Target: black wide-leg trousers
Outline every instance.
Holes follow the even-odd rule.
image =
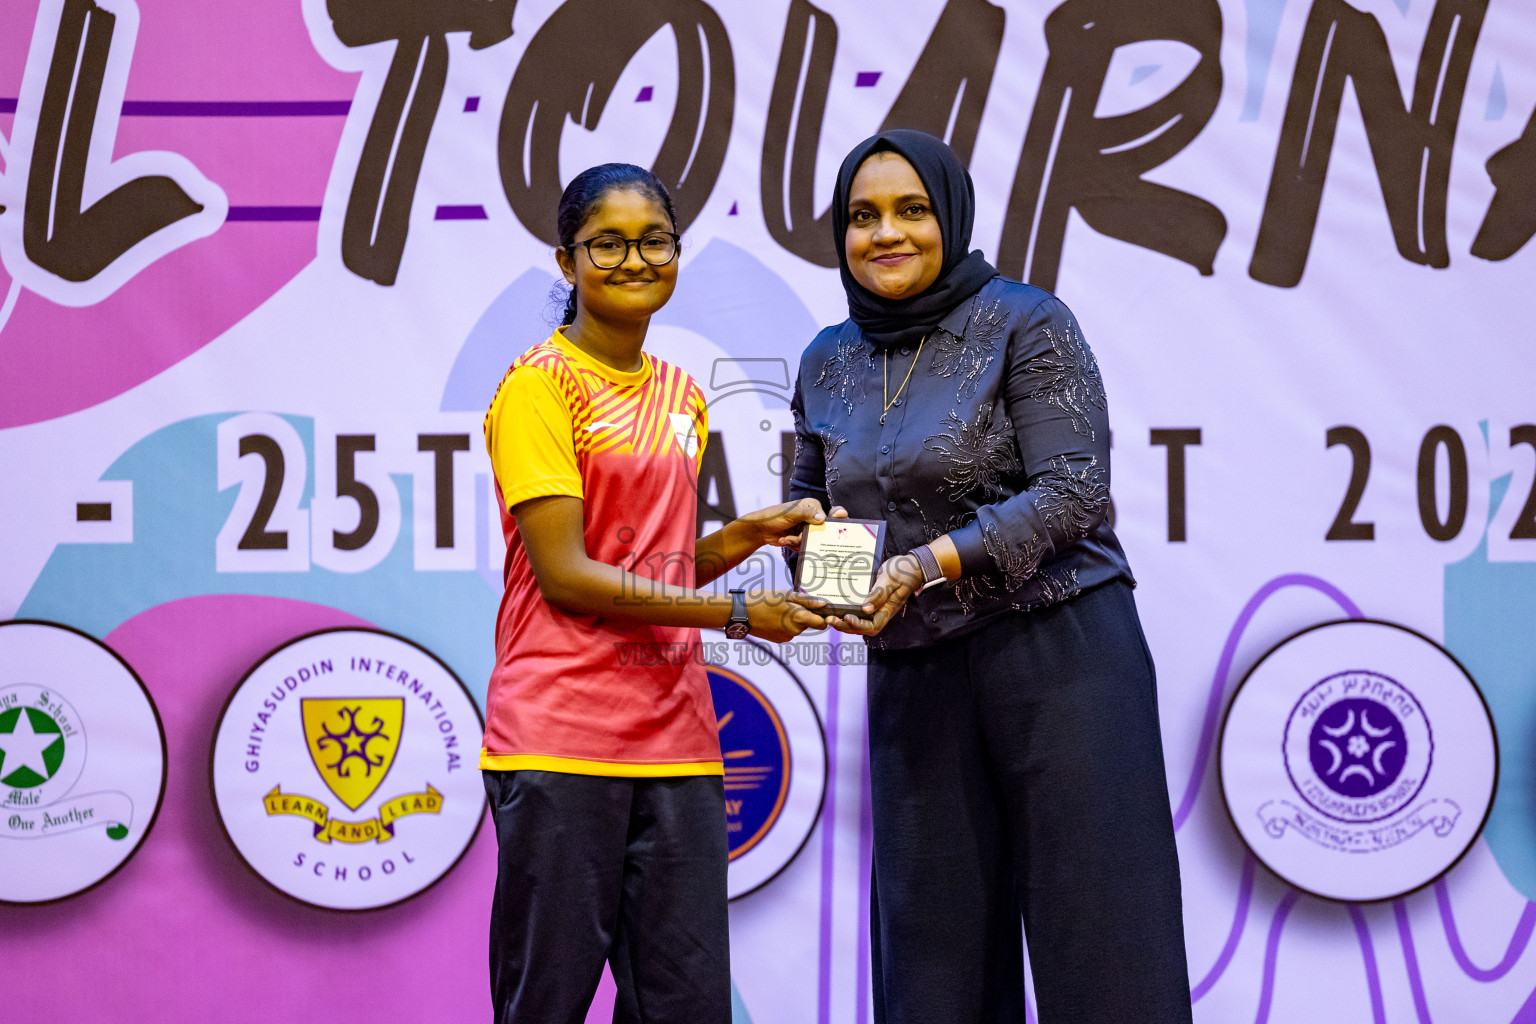
[[[496,1024],[582,1024],[608,961],[617,986],[614,1024],[729,1024],[731,1017],[727,896],[727,843],[722,777],[620,778],[523,770],[483,772],[498,841],[498,871],[490,925],[490,973]]]
[[[957,640],[922,649],[870,653],[868,708],[874,836],[871,930],[876,1021],[885,1024],[1024,1024],[1025,1016],[1021,922],[1027,939],[1041,1024],[1189,1024],[1191,1011],[1182,924],[1179,871],[1166,785],[1153,668],[1128,583],[1117,580],[1042,611],[1009,615]]]

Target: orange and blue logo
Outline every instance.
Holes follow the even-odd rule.
[[[730,864],[728,890],[733,899],[767,884],[794,859],[810,835],[820,812],[827,781],[826,748],[820,718],[807,692],[786,665],[764,646],[751,641],[705,644],[713,656],[705,667],[711,688],[723,757],[726,823]]]

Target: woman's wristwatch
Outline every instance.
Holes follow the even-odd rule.
[[[923,544],[911,552],[917,559],[923,574],[923,583],[917,592],[921,592],[946,581],[944,574],[933,551],[929,545]]]

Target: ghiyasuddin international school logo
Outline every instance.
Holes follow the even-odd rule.
[[[764,886],[792,861],[809,837],[820,812],[827,779],[826,741],[814,705],[794,674],[764,646],[749,641],[708,643],[707,668],[724,761],[724,782],[729,863],[728,894],[732,900]]]
[[[331,794],[353,813],[377,793],[395,759],[404,726],[405,698],[300,698],[300,705],[306,745],[312,761]],[[423,792],[405,793],[381,803],[378,816],[360,820],[333,817],[325,801],[302,795],[283,793],[279,784],[262,799],[267,815],[291,814],[312,821],[319,842],[382,842],[394,837],[396,820],[408,815],[441,811],[443,795],[428,784]]]
[[[332,909],[361,910],[393,904],[425,890],[456,864],[474,837],[484,809],[484,792],[473,757],[484,725],[477,707],[455,675],[425,649],[394,635],[372,630],[339,628],[302,637],[271,652],[248,673],[231,696],[216,731],[212,767],[215,802],[229,838],[248,865],[276,889],[304,902]]]
[[[1490,809],[1497,779],[1497,746],[1491,718],[1474,681],[1446,650],[1411,630],[1381,621],[1351,620],[1324,624],[1297,634],[1270,651],[1251,671],[1234,696],[1223,731],[1220,759],[1223,791],[1236,828],[1257,857],[1294,886],[1327,898],[1362,901],[1395,897],[1429,883],[1455,863],[1477,837]]]
[[[71,896],[104,881],[135,853],[157,814],[165,783],[165,741],[158,714],[145,688],[132,669],[105,645],[69,627],[37,621],[0,622],[0,902],[37,903]]]

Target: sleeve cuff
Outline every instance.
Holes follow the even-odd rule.
[[[963,576],[970,576],[986,572],[991,566],[991,560],[984,543],[980,521],[975,521],[948,534],[955,547],[960,560]]]
[[[581,481],[575,478],[554,477],[521,481],[514,487],[504,489],[503,496],[509,511],[517,504],[534,498],[550,496],[568,496],[580,499],[584,498]]]

